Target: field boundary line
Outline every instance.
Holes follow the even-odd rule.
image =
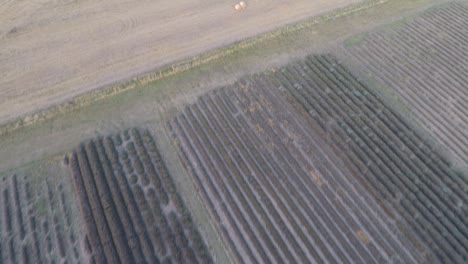
[[[189,70],[195,67],[205,65],[212,61],[226,57],[240,51],[262,43],[266,41],[278,38],[286,34],[290,34],[325,22],[333,20],[355,13],[366,10],[372,7],[383,4],[391,0],[366,0],[359,3],[336,9],[327,13],[313,17],[288,25],[283,26],[278,29],[239,41],[232,44],[227,47],[215,49],[188,59],[154,69],[145,73],[140,74],[127,81],[119,82],[113,85],[101,87],[77,96],[66,101],[32,113],[24,115],[0,125],[0,136],[34,124],[41,121],[49,120],[60,114],[70,112],[98,101],[126,91],[141,87],[155,81],[175,75]]]

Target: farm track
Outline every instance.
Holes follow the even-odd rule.
[[[466,73],[468,69],[468,7],[460,3],[451,3],[446,5],[434,8],[415,18],[405,22],[397,28],[385,28],[371,33],[364,38],[363,42],[347,48],[347,53],[351,55],[362,68],[370,71],[378,79],[387,85],[398,94],[401,99],[417,117],[421,126],[427,130],[443,145],[448,147],[456,159],[464,166],[468,165],[468,98],[467,89],[468,77]]]
[[[73,151],[70,162],[75,190],[78,196],[80,209],[87,231],[87,245],[92,256],[91,262],[100,263],[106,262],[113,263],[211,263],[211,258],[201,237],[191,219],[190,215],[175,188],[173,181],[148,130],[131,129],[117,135],[94,139],[83,143]]]
[[[37,188],[32,189],[30,178],[16,175],[11,175],[3,178],[0,184],[1,195],[0,200],[0,206],[2,210],[2,216],[0,220],[1,233],[0,240],[0,262],[5,263],[55,263],[53,262],[83,263],[88,260],[88,256],[83,253],[79,231],[73,226],[69,206],[70,198],[62,183],[54,184],[46,180]]]
[[[231,247],[240,262],[306,262],[311,259],[321,262],[345,262],[350,259],[362,262],[387,262],[391,260],[406,262],[420,262],[424,259],[463,263],[467,258],[467,183],[465,177],[451,168],[450,162],[412,130],[407,122],[380,99],[376,93],[361,83],[331,56],[312,56],[271,73],[258,75],[241,80],[232,86],[201,97],[195,104],[187,107],[169,122],[169,126],[179,145],[181,159],[194,178],[225,240]]]

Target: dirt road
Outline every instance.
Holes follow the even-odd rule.
[[[62,102],[84,93],[131,77],[198,54],[280,26],[357,2],[359,0],[299,0],[295,1],[273,0],[256,0],[246,1],[248,7],[239,13],[234,10],[235,1],[218,0],[134,1],[53,0],[21,1],[0,1],[0,125],[13,119]]]

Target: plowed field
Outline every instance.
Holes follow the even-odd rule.
[[[362,37],[361,41],[348,47],[349,54],[354,57],[358,65],[392,89],[416,116],[419,124],[433,135],[441,145],[448,147],[455,158],[460,161],[462,165],[468,166],[468,33],[468,7],[461,3],[449,3],[451,4],[436,7],[421,15],[401,22],[397,25],[374,31]]]
[[[361,83],[331,56],[313,56],[274,71],[242,80],[213,94],[207,95],[175,117],[169,124],[179,144],[181,158],[198,183],[198,187],[218,224],[218,228],[241,262],[304,262],[308,260],[338,262],[352,259],[359,262],[424,262],[424,260],[463,263],[467,258],[467,178],[452,170],[445,157],[440,155],[412,129],[408,122],[377,96],[374,91]]]

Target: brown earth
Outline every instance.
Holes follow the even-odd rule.
[[[0,124],[62,102],[84,93],[164,66],[176,61],[191,57],[198,54],[274,28],[360,1],[356,0],[327,0],[313,1],[301,0],[288,3],[276,0],[247,1],[247,8],[237,13],[233,7],[236,1],[199,0],[195,1],[182,0],[176,1],[76,1],[66,0],[62,1],[42,0],[40,1],[1,1],[0,6]]]

